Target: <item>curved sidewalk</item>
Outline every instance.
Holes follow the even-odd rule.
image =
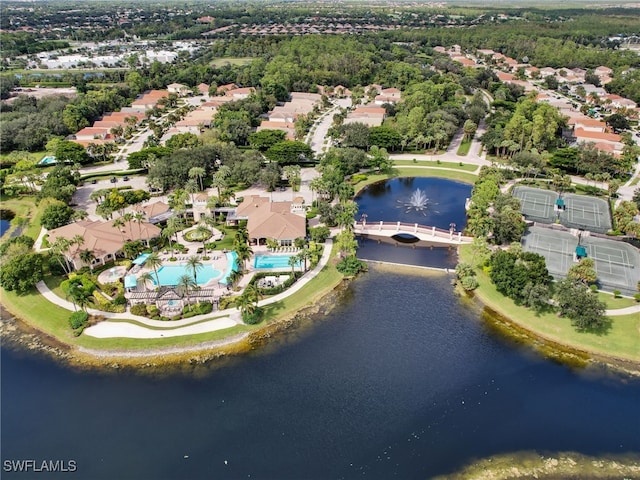
[[[88,313],[105,317],[104,321],[85,329],[83,333],[93,337],[102,338],[153,338],[172,337],[211,332],[243,324],[238,311],[235,307],[225,310],[221,310],[180,320],[170,321],[153,320],[148,318],[132,314],[128,311],[123,313],[110,313],[88,308]],[[259,302],[260,307],[277,302],[298,291],[319,274],[322,269],[328,262],[332,249],[332,240],[328,239],[325,244],[322,256],[314,269],[309,271],[289,289],[279,294]],[[74,311],[74,305],[70,302],[61,298],[50,290],[42,280],[36,286],[39,292],[50,302],[70,311]],[[108,320],[119,320],[114,322]],[[146,329],[143,325],[150,327]]]

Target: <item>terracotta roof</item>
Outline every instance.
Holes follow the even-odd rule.
[[[504,82],[513,80],[515,78],[513,74],[498,71],[496,74],[499,80]]]
[[[580,128],[576,128],[574,132],[574,136],[579,139],[584,138],[594,140],[603,140],[611,142],[621,142],[621,138],[619,135],[611,133],[599,132],[586,131]]]
[[[156,201],[156,202],[143,206],[134,207],[134,210],[139,211],[145,214],[147,218],[151,218],[166,212],[170,210],[170,206],[165,203],[160,201]]]
[[[306,220],[304,216],[291,213],[291,202],[271,202],[267,197],[252,196],[245,199],[238,207],[236,211],[237,216],[248,217],[247,228],[250,238],[269,238],[277,240],[291,240],[306,236]]]
[[[95,128],[91,127],[85,127],[79,131],[74,135],[79,136],[87,136],[92,135],[90,136],[99,135],[105,135],[107,134],[109,129],[104,127],[99,127]]]
[[[49,238],[52,243],[58,238],[72,239],[77,235],[84,237],[84,242],[81,246],[74,245],[69,252],[70,257],[74,258],[81,250],[91,250],[98,259],[108,254],[116,254],[121,250],[126,242],[137,240],[145,240],[159,236],[161,232],[160,228],[146,222],[139,224],[135,222],[127,222],[121,227],[113,227],[113,221],[95,221],[86,220],[77,222],[49,231]]]

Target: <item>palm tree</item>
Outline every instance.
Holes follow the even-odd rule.
[[[219,199],[221,196],[221,189],[227,186],[227,180],[231,173],[231,169],[226,165],[221,165],[218,170],[214,173],[213,178],[212,186],[217,188]]]
[[[59,262],[62,267],[65,274],[69,274],[72,269],[70,265],[66,255],[69,249],[72,244],[71,241],[63,237],[59,237],[52,243],[50,249],[52,253],[56,255]],[[63,264],[62,259],[65,259]]]
[[[206,244],[208,240],[211,236],[211,231],[206,225],[200,224],[196,227],[195,231],[196,235],[201,237],[203,245],[204,256],[207,256],[207,253]]]
[[[175,252],[174,251],[173,244],[171,238],[171,237],[177,233],[177,230],[167,225],[161,232],[161,236],[168,239],[172,256],[173,256]]]
[[[253,252],[251,248],[245,243],[243,244],[237,244],[234,248],[238,257],[238,261],[243,263],[242,264],[244,270],[246,267],[246,262],[250,259]]]
[[[304,262],[304,271],[308,270],[307,269],[307,264],[308,258],[309,260],[311,256],[311,252],[307,246],[305,246],[298,254],[297,256],[300,261]]]
[[[125,223],[125,221],[123,217],[118,217],[120,218],[116,218],[112,223],[112,226],[119,229],[122,233],[121,227],[124,227]]]
[[[130,233],[132,230],[131,226],[131,222],[134,218],[134,217],[133,213],[129,212],[126,212],[122,217],[123,221],[128,223],[129,231]]]
[[[160,283],[157,269],[162,265],[162,261],[157,252],[154,252],[147,258],[144,265],[154,270],[157,286],[160,287]]]
[[[256,312],[257,306],[253,299],[252,294],[246,290],[240,296],[236,298],[235,302],[236,306],[239,310],[243,318],[251,316]]]
[[[295,272],[295,267],[299,260],[297,255],[293,255],[289,257],[288,261],[288,265],[291,266],[292,270],[292,274],[296,273]]]
[[[139,236],[141,236],[141,225],[144,221],[145,220],[145,216],[142,212],[138,211],[133,214],[133,220],[138,224],[139,232]]]
[[[190,178],[196,178],[198,181],[200,187],[200,191],[204,189],[202,181],[202,177],[205,175],[206,171],[204,168],[200,167],[192,167],[188,172],[189,179]]]
[[[179,276],[177,287],[179,291],[184,293],[187,297],[187,304],[191,304],[189,295],[190,289],[195,288],[197,285],[194,278],[187,274]]]
[[[147,271],[138,276],[137,279],[138,281],[142,282],[143,287],[145,292],[147,291],[147,281],[153,281],[153,277],[150,272]]]
[[[199,256],[197,255],[191,255],[186,261],[186,266],[192,270],[193,275],[193,279],[196,285],[197,285],[197,271],[202,268],[203,268],[203,264]]]
[[[91,271],[93,272],[93,260],[95,260],[95,256],[92,250],[82,250],[80,253],[79,257],[80,257],[81,261],[89,266]]]
[[[192,179],[189,179],[185,184],[185,189],[190,195],[191,193],[190,197],[192,208],[194,204],[194,194],[199,191],[198,190],[198,185],[196,181]]]

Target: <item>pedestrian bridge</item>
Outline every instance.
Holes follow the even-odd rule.
[[[415,223],[387,222],[381,221],[377,223],[355,222],[354,234],[383,237],[393,237],[397,235],[412,236],[420,240],[424,241],[449,245],[459,245],[472,243],[474,237],[463,236],[461,232],[456,232],[453,230],[448,230],[440,229],[434,226],[426,226]]]

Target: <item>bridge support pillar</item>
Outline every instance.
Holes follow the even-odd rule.
[[[458,241],[460,244],[461,240],[462,232],[458,232]]]

